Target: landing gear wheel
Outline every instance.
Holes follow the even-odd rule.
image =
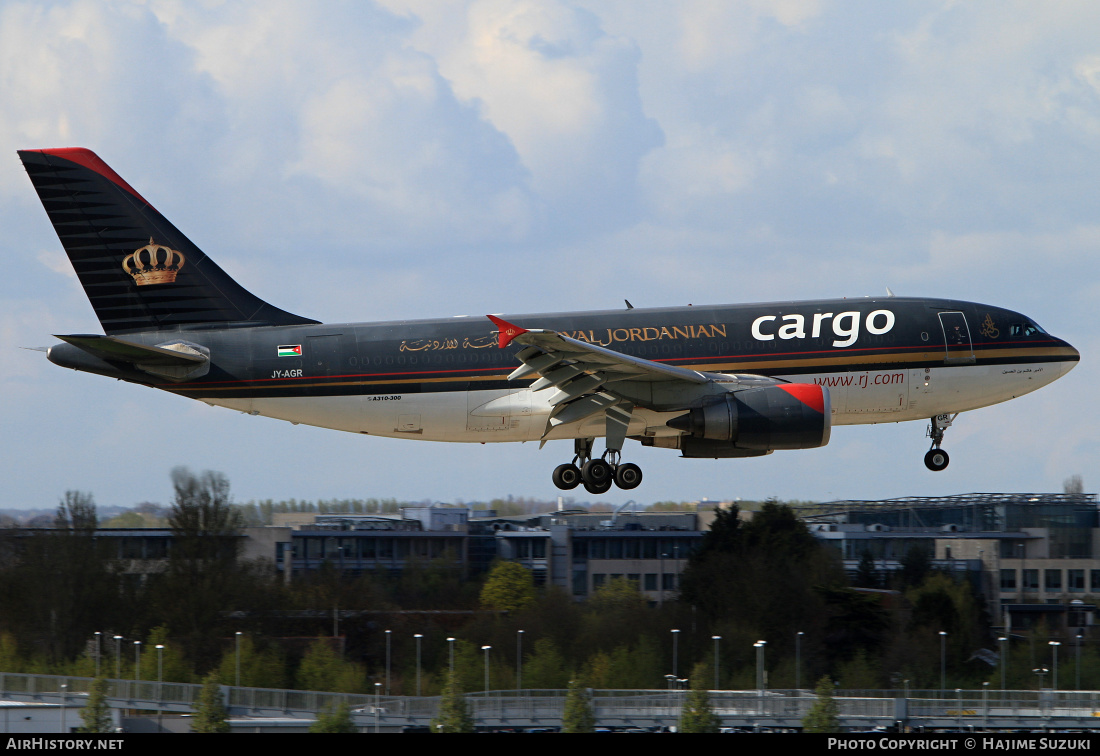
[[[642,482],[642,471],[638,465],[631,463],[618,465],[614,473],[614,482],[620,489],[629,490],[637,487]]]
[[[941,471],[947,467],[949,463],[949,456],[947,452],[938,448],[933,448],[925,454],[924,462],[927,468],[932,471]]]
[[[610,476],[602,483],[598,484],[590,483],[586,481],[582,484],[589,493],[597,495],[605,493],[612,487],[612,480]]]
[[[610,486],[612,482],[613,472],[610,465],[602,459],[591,459],[582,466],[581,472],[582,479],[588,489],[588,484],[595,486],[601,486],[606,485],[600,493],[607,490]]]
[[[555,486],[562,490],[571,490],[577,487],[581,482],[581,471],[576,465],[569,463],[565,463],[555,468],[552,477]]]

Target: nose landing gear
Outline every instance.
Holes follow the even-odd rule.
[[[948,466],[950,459],[948,453],[940,448],[947,428],[951,426],[958,413],[952,414],[942,414],[931,418],[931,424],[926,433],[932,440],[932,447],[925,455],[924,462],[927,468],[932,471],[941,471]]]

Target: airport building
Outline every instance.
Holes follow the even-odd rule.
[[[613,578],[633,579],[651,602],[658,603],[675,598],[687,559],[702,537],[700,518],[709,519],[710,513],[698,515],[694,512],[642,513],[628,512],[591,514],[584,510],[564,510],[533,516],[499,517],[492,511],[449,507],[407,507],[398,515],[304,514],[276,515],[275,526],[247,529],[246,557],[274,557],[274,568],[288,580],[329,563],[345,574],[356,575],[379,570],[399,575],[414,559],[426,562],[439,559],[472,575],[487,571],[495,559],[514,561],[530,569],[537,585],[554,584],[582,599]]]
[[[538,515],[504,517],[491,511],[441,505],[408,507],[393,515],[278,513],[272,526],[246,528],[239,537],[243,557],[267,561],[286,582],[326,567],[349,576],[383,573],[397,576],[414,564],[445,564],[470,577],[486,572],[495,559],[514,561],[530,569],[537,584],[559,586],[581,601],[613,578],[632,579],[653,605],[676,598],[682,573],[714,517],[714,503],[701,501],[696,512],[591,512],[565,509]],[[1100,503],[1096,494],[967,494],[942,497],[915,497],[877,501],[839,501],[801,507],[798,511],[816,538],[836,550],[851,578],[872,574],[879,587],[890,587],[893,575],[915,560],[969,581],[985,602],[992,624],[1005,632],[1027,631],[1043,619],[1051,631],[1073,635],[1097,624],[1096,598],[1100,596]],[[96,537],[110,540],[109,551],[135,580],[163,569],[174,538],[170,529],[98,529]],[[0,533],[9,549],[21,539],[52,530],[14,529]]]
[[[878,501],[841,501],[817,505],[801,513],[816,536],[839,552],[850,575],[856,576],[861,561],[871,560],[875,573],[885,580],[917,552],[929,558],[933,566],[971,581],[978,594],[985,597],[992,624],[1005,632],[1030,629],[1042,618],[1049,629],[1073,633],[1096,624],[1096,597],[1100,595],[1100,508],[1096,494],[976,494],[941,497],[915,497]]]

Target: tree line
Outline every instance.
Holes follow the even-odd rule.
[[[241,559],[236,535],[247,519],[232,503],[228,481],[219,472],[194,473],[181,467],[171,474],[174,496],[166,518],[175,542],[162,571],[140,578],[126,573],[95,535],[95,504],[90,494],[69,492],[59,504],[51,531],[9,531],[0,541],[0,671],[64,674],[197,682],[216,671],[224,684],[373,694],[377,682],[392,695],[440,695],[453,668],[455,685],[468,692],[489,688],[564,689],[577,680],[592,688],[661,688],[705,675],[707,687],[754,689],[761,652],[768,688],[811,688],[825,674],[843,688],[938,688],[942,652],[949,687],[999,686],[1000,672],[974,653],[994,646],[982,599],[969,584],[915,562],[887,591],[862,592],[851,586],[836,553],[815,540],[791,508],[771,501],[743,522],[736,507],[722,508],[682,575],[680,599],[652,607],[631,580],[610,580],[581,603],[559,587],[535,585],[532,575],[520,565],[499,562],[487,575],[466,575],[450,561],[412,560],[398,576],[384,572],[348,578],[331,565],[287,583],[268,567]],[[1009,686],[1033,687],[1031,670],[1045,661],[1041,630],[1033,643],[1015,642],[1010,651]],[[1082,686],[1100,686],[1100,659],[1091,646],[1082,651]],[[1064,652],[1060,679],[1074,680],[1076,657]]]

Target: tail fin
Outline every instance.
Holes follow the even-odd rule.
[[[18,153],[106,334],[205,326],[231,327],[240,326],[313,324],[318,322],[273,307],[244,289],[183,235],[93,152],[78,148],[22,151]]]

